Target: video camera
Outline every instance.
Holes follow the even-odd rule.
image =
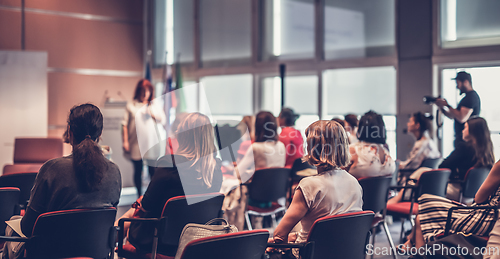
[[[442,98],[440,96],[436,97],[430,96],[424,96],[423,98],[423,102],[426,104],[430,104],[428,105],[435,103],[438,98]]]

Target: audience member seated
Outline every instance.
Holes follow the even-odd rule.
[[[283,108],[279,115],[278,119],[279,124],[281,128],[281,132],[279,136],[279,141],[283,142],[286,148],[286,160],[285,167],[291,168],[294,162],[297,158],[301,158],[304,154],[303,145],[303,139],[302,135],[299,130],[294,128],[295,123],[299,116],[298,114],[295,114],[293,110],[289,108]]]
[[[91,104],[84,104],[72,108],[69,115],[67,129],[69,143],[74,147],[71,155],[47,161],[41,168],[35,181],[25,215],[20,219],[21,231],[25,236],[30,237],[36,221],[39,215],[47,212],[80,208],[95,208],[116,207],[119,201],[121,189],[121,176],[118,167],[112,162],[105,158],[97,143],[101,135],[103,127],[103,117],[99,109]],[[14,258],[23,257],[24,249],[18,250],[17,246],[25,243],[8,242],[2,258]],[[14,235],[13,230],[8,227],[5,234]],[[12,253],[15,248],[16,254]]]
[[[243,157],[246,153],[248,149],[253,142],[255,138],[254,134],[255,124],[255,117],[253,116],[244,116],[240,123],[237,125],[237,129],[240,130],[241,134],[242,143],[240,145],[238,152],[237,162],[239,162]]]
[[[144,195],[137,200],[140,203],[139,208],[132,208],[124,214],[121,218],[141,217],[142,218],[159,218],[168,199],[177,196],[200,194],[219,192],[222,181],[221,164],[220,160],[215,157],[216,153],[216,149],[214,137],[214,130],[208,117],[199,113],[191,113],[186,115],[184,119],[179,125],[177,129],[176,136],[179,146],[175,154],[162,157],[157,162],[158,167]],[[151,251],[152,244],[154,233],[154,226],[145,222],[135,222],[130,224],[128,235],[129,242],[136,248],[141,251]],[[164,251],[168,254],[175,254],[176,248],[172,246],[172,251]]]
[[[391,157],[386,142],[386,131],[384,122],[382,116],[373,111],[369,111],[362,116],[360,120],[357,135],[359,142],[350,145],[351,164],[348,168],[348,172],[358,179],[365,177],[373,177],[389,175],[393,174],[395,171],[395,162]]]
[[[465,142],[458,144],[455,149],[439,166],[439,168],[449,168],[453,174],[449,177],[453,179],[463,180],[467,171],[472,167],[480,168],[482,167],[491,168],[494,162],[494,157],[489,128],[485,120],[480,117],[472,117],[464,125],[462,136]],[[455,200],[459,200],[460,184],[452,183],[448,185],[447,192],[447,197]],[[432,169],[429,168],[422,167],[411,174],[410,179],[418,180],[421,174]],[[401,201],[403,197],[401,192],[393,198],[388,201],[390,203],[396,203]],[[406,192],[408,196],[411,192]]]
[[[239,163],[234,171],[234,177],[240,180],[239,182],[244,183],[250,180],[255,170],[273,167],[284,167],[286,159],[286,149],[284,144],[278,140],[277,127],[278,127],[276,118],[270,112],[262,111],[256,115],[255,126],[255,142],[251,144],[246,153]],[[228,221],[236,226],[239,230],[243,230],[244,220],[244,211],[248,202],[254,206],[261,207],[266,207],[271,205],[256,203],[248,199],[247,188],[243,186],[231,191],[224,202],[224,207],[227,213]],[[262,228],[262,217],[252,217],[252,224],[255,229]]]
[[[332,118],[331,120],[336,122],[340,124],[344,129],[346,129],[345,126],[345,121],[339,118]]]
[[[349,143],[352,144],[356,143],[360,140],[357,139],[358,119],[358,116],[354,114],[348,114],[344,116],[345,124],[345,128],[349,138]]]
[[[283,218],[275,230],[273,238],[270,238],[269,242],[279,243],[290,242],[305,242],[314,221],[322,217],[344,213],[362,211],[362,189],[357,180],[343,169],[341,169],[349,164],[348,143],[348,137],[341,125],[334,121],[329,121],[321,120],[313,123],[306,129],[307,143],[307,154],[305,158],[312,165],[317,167],[318,175],[305,178],[301,180],[296,190],[291,204]],[[299,220],[301,228],[299,232],[290,233]],[[297,251],[293,250],[294,255],[297,256]]]
[[[418,248],[424,246],[426,243],[434,240],[439,236],[444,233],[448,209],[457,205],[454,202],[445,198],[428,194],[423,194],[419,199],[419,213],[416,219],[416,224],[413,231],[410,235],[408,241],[404,244],[402,249],[407,249],[414,246]],[[474,234],[480,236],[488,236],[496,221],[493,210],[478,209],[476,210],[456,210],[452,215],[452,221],[450,233],[456,233],[461,232],[465,234]],[[485,205],[497,207],[499,205],[500,191],[500,161],[495,164],[476,194],[475,199],[475,203],[471,206],[483,206]]]
[[[399,169],[415,169],[419,168],[422,163],[423,159],[435,159],[440,157],[441,155],[436,144],[431,137],[432,129],[432,116],[428,117],[421,112],[417,112],[412,115],[409,120],[407,124],[407,129],[410,134],[415,137],[416,141],[411,151],[408,156],[407,160],[400,162]]]

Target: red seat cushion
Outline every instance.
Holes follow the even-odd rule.
[[[411,202],[399,202],[401,203],[392,204],[388,204],[387,206],[387,210],[391,212],[399,213],[400,214],[404,214],[408,215],[410,212]],[[418,213],[418,203],[414,203],[413,206],[413,215],[417,215]]]
[[[260,213],[269,213],[274,211],[283,207],[282,205],[281,205],[276,202],[272,202],[272,203],[271,207],[267,208],[261,208],[253,206],[248,205],[247,208],[248,211],[252,211]]]

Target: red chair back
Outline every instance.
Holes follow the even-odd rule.
[[[366,255],[365,252],[367,242],[368,244],[369,233],[374,215],[373,211],[362,211],[360,212],[348,213],[324,217],[316,220],[311,228],[307,241],[314,242],[314,249],[313,258],[336,258],[343,259],[347,258],[352,259],[364,259]]]
[[[14,164],[19,163],[44,163],[49,160],[58,157],[62,157],[63,153],[63,142],[61,138],[16,138],[14,146]]]
[[[72,210],[48,212],[40,215],[36,221],[33,230],[32,237],[26,244],[26,250],[27,256],[36,258],[42,255],[46,258],[65,258],[76,257],[107,258],[114,249],[116,236],[116,230],[113,225],[116,215],[116,208],[105,208],[103,209],[76,209]]]
[[[5,221],[8,221],[15,213],[19,198],[20,191],[19,188],[9,187],[0,188],[0,205],[1,203],[0,210],[0,234],[1,236],[5,235],[5,231],[6,225]]]
[[[253,230],[251,231],[244,231],[198,239],[194,240],[187,244],[180,258],[185,259],[213,258],[222,259],[232,259],[236,258],[241,259],[261,259],[265,251],[269,236],[269,232],[266,230]]]

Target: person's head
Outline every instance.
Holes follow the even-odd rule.
[[[346,115],[345,115],[344,119],[346,123],[345,127],[348,132],[354,133],[356,130],[358,126],[358,116],[354,114],[348,114]]]
[[[198,165],[204,182],[208,187],[211,187],[214,171],[216,164],[215,155],[216,151],[214,130],[209,118],[205,115],[196,112],[187,114],[177,127],[176,136],[179,146],[176,154],[184,156],[193,162],[193,165]]]
[[[338,123],[345,129],[346,129],[345,121],[339,118],[333,118],[332,121],[334,121]]]
[[[138,83],[136,87],[134,97],[133,99],[138,101],[139,102],[148,102],[148,103],[152,101],[154,94],[154,89],[152,85],[149,80],[145,79],[141,79]]]
[[[455,78],[452,79],[455,80],[457,85],[455,86],[460,90],[460,94],[466,93],[467,92],[473,90],[472,85],[472,79],[470,74],[464,71],[460,71],[462,72],[458,72]]]
[[[382,116],[373,111],[369,111],[363,115],[359,121],[357,133],[357,138],[361,141],[370,142],[368,143],[386,144],[386,131],[384,122]]]
[[[491,140],[490,133],[486,120],[480,117],[473,117],[468,120],[465,124],[462,133],[463,138],[466,142],[471,143],[474,148],[476,152],[475,159],[477,159],[476,167],[491,167],[494,163],[493,145]]]
[[[430,136],[432,133],[432,119],[433,119],[432,115],[427,116],[424,113],[419,112],[412,114],[412,115],[407,123],[407,128],[409,133],[410,131],[417,139],[417,140],[421,139],[424,135],[426,131]]]
[[[334,121],[319,120],[313,123],[305,130],[307,146],[307,155],[305,155],[304,160],[310,164],[317,167],[319,172],[323,172],[334,169],[338,169],[347,166],[350,162],[349,143],[347,134],[342,126],[338,123]]]
[[[240,122],[237,126],[237,128],[241,133],[242,136],[248,131],[250,139],[254,140],[255,117],[253,116],[244,116]]]
[[[276,141],[278,140],[277,128],[277,124],[276,117],[272,113],[265,111],[261,111],[256,115],[255,124],[255,142]]]
[[[73,165],[80,185],[83,191],[92,191],[96,185],[101,181],[107,164],[101,150],[97,144],[103,129],[103,117],[98,107],[89,103],[75,106],[71,110],[68,118],[67,135],[69,142],[73,147]]]
[[[281,127],[289,127],[294,126],[297,119],[298,119],[300,115],[296,114],[291,108],[283,108],[280,113],[278,117],[279,119],[279,123]]]

